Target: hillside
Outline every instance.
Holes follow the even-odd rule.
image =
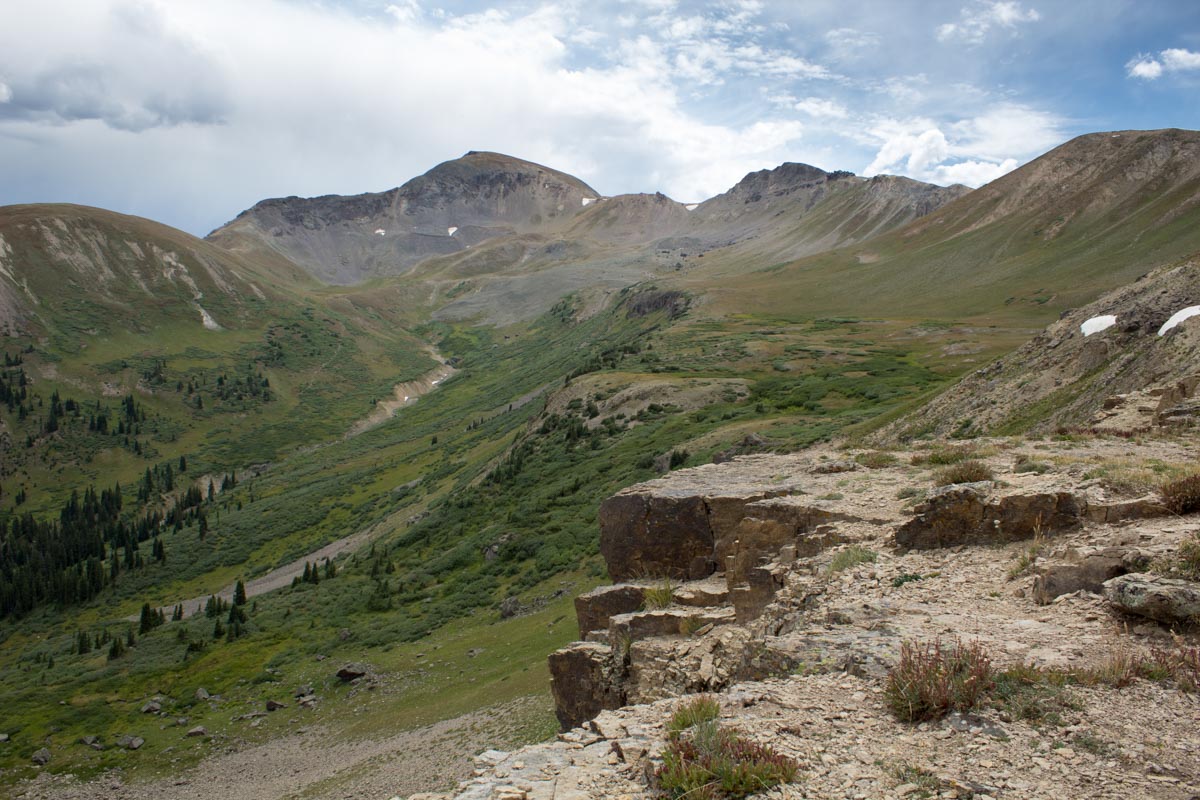
[[[1100,425],[1112,431],[1134,433],[1165,424],[1187,424],[1195,412],[1190,405],[1200,373],[1200,326],[1190,317],[1179,319],[1175,315],[1195,307],[1200,299],[1200,264],[1195,259],[1157,269],[1083,307],[1068,312],[1019,349],[970,374],[909,417],[888,427],[884,436],[975,435],[983,433],[1052,432],[1060,428],[1077,429]]]
[[[264,201],[203,241],[146,221],[75,207],[4,208],[2,293],[10,316],[0,401],[0,566],[7,570],[0,597],[0,700],[7,710],[0,760],[6,786],[39,775],[137,781],[170,777],[227,751],[273,753],[296,765],[289,743],[341,742],[355,769],[306,764],[286,792],[345,797],[424,725],[444,738],[446,759],[476,745],[479,716],[509,716],[494,729],[508,748],[549,736],[554,724],[543,658],[575,637],[570,598],[601,583],[605,570],[596,528],[604,499],[679,469],[796,451],[898,422],[906,435],[976,435],[965,414],[1011,434],[1055,416],[980,413],[975,394],[1002,405],[1017,396],[1069,409],[1068,425],[1094,408],[1103,383],[1133,391],[1192,360],[1192,321],[1154,341],[1147,333],[1160,317],[1192,304],[1194,267],[1178,259],[1195,251],[1195,133],[1171,131],[1083,137],[972,193],[888,176],[866,179],[795,164],[751,174],[728,192],[691,208],[659,194],[600,197],[571,176],[504,156],[474,152],[381,195]],[[858,473],[814,479],[816,501],[858,503]],[[1119,324],[1084,341],[1070,333],[1089,317],[1114,313]],[[921,431],[910,414],[965,375],[968,381],[931,405],[935,426]],[[898,469],[876,505],[900,507]],[[1029,233],[1052,213],[1067,220],[1053,236]],[[1120,292],[1053,322],[1065,305],[1091,303],[1116,286]],[[1007,371],[992,385],[976,373],[996,361]],[[1052,330],[1014,360],[1011,353],[1049,323]],[[402,791],[448,787],[428,777]]]
[[[861,246],[844,247],[791,262],[757,265],[736,248],[706,257],[704,267],[688,282],[695,285],[734,271],[746,275],[731,287],[731,303],[777,313],[796,301],[837,314],[996,315],[1038,319],[1093,300],[1101,292],[1127,283],[1150,269],[1200,250],[1200,132],[1173,130],[1094,133],[1074,139],[1006,175],[902,227],[876,237]]]

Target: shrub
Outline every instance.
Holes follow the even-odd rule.
[[[989,452],[975,445],[964,445],[953,447],[941,447],[922,453],[915,454],[910,461],[914,465],[926,464],[938,466],[943,466],[956,464],[985,455]]]
[[[839,572],[862,563],[875,562],[878,556],[876,552],[858,545],[851,545],[835,554],[829,568],[830,573]]]
[[[907,640],[902,643],[899,662],[889,671],[885,686],[885,696],[889,709],[901,721],[914,722],[939,718],[954,710],[963,711],[973,709],[994,684],[994,674],[991,662],[979,643],[964,644],[959,642],[945,649],[940,642],[922,645]]]
[[[991,468],[982,462],[970,460],[946,467],[935,474],[934,481],[936,486],[943,486],[955,484],[994,480],[994,474]]]
[[[915,573],[902,573],[892,579],[892,586],[898,588],[909,582],[915,582],[923,580],[925,576]]]
[[[883,451],[869,451],[858,455],[854,459],[862,466],[873,469],[884,468],[898,463],[898,459],[894,454]]]
[[[720,713],[720,705],[718,700],[709,696],[701,695],[682,703],[676,710],[667,725],[667,732],[668,738],[674,738],[684,731],[704,722],[716,720]]]
[[[1178,549],[1176,568],[1183,576],[1193,580],[1200,580],[1200,531],[1181,542]]]
[[[643,602],[646,609],[653,610],[664,609],[672,604],[675,586],[670,579],[666,578],[660,584],[645,588],[643,592]]]
[[[1159,490],[1160,497],[1168,510],[1176,514],[1186,514],[1200,511],[1200,472],[1163,484]]]
[[[790,758],[767,746],[745,740],[718,723],[719,705],[714,698],[700,697],[681,705],[667,724],[668,744],[662,755],[663,763],[656,773],[659,787],[668,797],[678,798],[722,800],[726,798],[743,798],[780,784],[794,781],[799,766]]]

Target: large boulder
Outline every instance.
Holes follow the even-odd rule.
[[[1036,603],[1047,604],[1062,595],[1082,590],[1094,593],[1103,592],[1105,582],[1130,572],[1143,565],[1145,560],[1138,551],[1128,551],[1116,547],[1102,552],[1089,554],[1076,563],[1044,565],[1034,577],[1033,596]]]
[[[1041,534],[1060,531],[1078,525],[1087,513],[1087,501],[1072,493],[1063,491],[992,496],[993,485],[989,482],[977,482],[941,487],[930,492],[925,501],[915,508],[915,516],[896,530],[895,541],[903,549],[928,549],[969,544],[995,544],[1029,539]]]
[[[1168,578],[1144,573],[1133,573],[1111,579],[1104,584],[1104,594],[1112,606],[1121,611],[1172,625],[1192,623],[1200,619],[1200,584],[1192,581]]]
[[[587,642],[579,642],[554,652],[549,656],[548,663],[551,676],[551,687],[557,719],[564,731],[576,727],[593,718],[602,710],[619,708],[625,705],[624,676],[624,654],[616,654],[609,646]]]

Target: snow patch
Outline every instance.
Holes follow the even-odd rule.
[[[698,207],[699,203],[693,203],[691,204],[687,204],[684,206],[687,211],[693,211]]]
[[[1115,315],[1101,315],[1087,320],[1081,324],[1080,328],[1084,337],[1103,331],[1115,325],[1117,318]]]
[[[12,250],[5,240],[0,234],[0,274],[4,275],[10,279],[16,281],[6,261],[7,257],[12,255]]]
[[[594,202],[595,202],[596,198],[591,198],[585,197],[581,199],[581,207],[585,207],[589,205]]]
[[[458,229],[458,226],[452,226],[447,228],[447,236],[453,236]]]
[[[1160,328],[1158,332],[1158,336],[1162,336],[1169,331],[1187,319],[1194,316],[1200,315],[1200,305],[1185,308],[1177,312],[1168,319]]]
[[[387,232],[383,229],[376,229],[373,234],[380,236],[385,236]]]
[[[197,308],[201,316],[202,324],[205,329],[212,330],[220,330],[221,327],[215,320],[207,310],[197,304],[196,308]]]

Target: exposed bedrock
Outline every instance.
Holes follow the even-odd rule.
[[[978,482],[941,487],[930,492],[926,500],[915,508],[916,515],[897,529],[895,539],[897,546],[907,549],[927,549],[972,544],[1002,543],[1032,538],[1039,535],[1061,531],[1078,525],[1087,517],[1087,502],[1084,497],[1065,491],[1004,495],[995,495],[992,482]]]

